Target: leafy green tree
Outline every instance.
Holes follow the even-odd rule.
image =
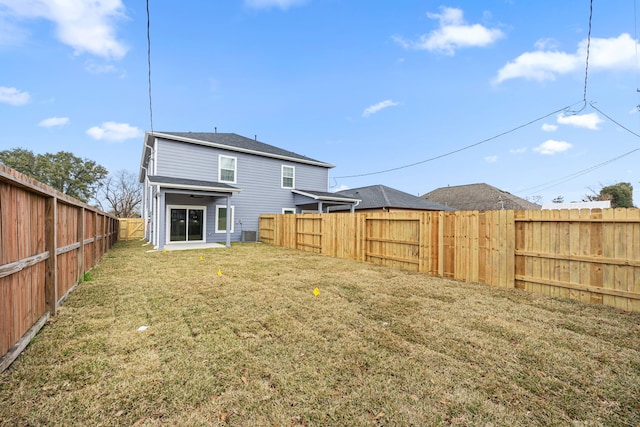
[[[590,187],[591,194],[587,194],[583,200],[584,201],[611,201],[611,208],[630,208],[634,207],[633,202],[633,186],[628,182],[621,182],[616,184],[602,187],[599,192]]]
[[[621,182],[616,184],[604,187],[600,190],[600,200],[611,200],[612,207],[616,208],[630,208],[634,207],[633,202],[633,188],[631,184],[627,182]]]
[[[48,153],[35,155],[30,150],[16,148],[11,150],[0,151],[0,163],[1,163],[54,188],[61,192],[85,202],[87,202],[96,196],[97,192],[108,173],[107,169],[98,164],[94,161],[77,157],[69,152],[61,151],[54,154]]]

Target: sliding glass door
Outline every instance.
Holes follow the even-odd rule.
[[[206,207],[168,206],[169,232],[169,242],[181,242],[204,241],[206,211]]]

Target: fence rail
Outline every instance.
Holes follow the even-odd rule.
[[[51,315],[55,315],[60,304],[76,284],[83,279],[84,273],[92,268],[117,239],[117,219],[0,164],[0,373],[10,365]]]
[[[344,258],[375,263],[470,282],[478,282],[498,287],[516,288],[547,295],[577,299],[584,302],[603,304],[630,311],[640,311],[640,209],[595,209],[591,210],[483,211],[330,214],[264,215],[260,216],[260,241],[280,246]]]

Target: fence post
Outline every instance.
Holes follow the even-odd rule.
[[[57,220],[57,197],[48,197],[45,202],[45,250],[49,251],[49,256],[45,262],[45,309],[54,317],[57,312],[58,297],[57,292],[57,256],[56,252],[57,246],[56,234]]]
[[[80,245],[78,249],[77,256],[77,280],[80,281],[83,279],[85,270],[84,259],[84,220],[85,208],[80,206],[77,213],[77,230],[76,234],[77,236],[76,240],[78,241]]]
[[[506,236],[505,235],[506,244],[506,257],[507,261],[506,270],[506,281],[503,285],[508,288],[515,288],[515,255],[516,241],[515,218],[515,212],[510,209],[507,213]]]

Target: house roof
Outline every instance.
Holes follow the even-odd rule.
[[[402,191],[382,185],[374,185],[340,191],[333,194],[360,199],[362,200],[355,210],[388,208],[426,210],[452,210],[451,208],[432,201],[426,200]]]
[[[485,183],[477,183],[468,185],[452,186],[439,188],[421,196],[424,199],[443,204],[459,210],[539,210],[541,206],[516,196]]]
[[[308,197],[315,200],[326,201],[330,201],[350,203],[355,203],[362,201],[358,198],[349,197],[336,193],[325,192],[310,190],[303,190],[295,189],[291,191],[294,192],[293,193]]]
[[[152,185],[159,185],[165,188],[170,188],[194,190],[205,191],[212,191],[229,193],[241,191],[236,187],[234,187],[225,183],[221,183],[213,181],[206,181],[180,178],[160,176],[148,176],[149,182]]]
[[[262,142],[233,133],[201,132],[152,132],[154,133],[146,132],[141,163],[141,172],[140,179],[143,180],[142,169],[147,168],[152,149],[155,145],[156,138],[160,138],[164,139],[214,147],[232,151],[240,152],[286,160],[328,168],[333,168],[333,165],[305,156]]]

